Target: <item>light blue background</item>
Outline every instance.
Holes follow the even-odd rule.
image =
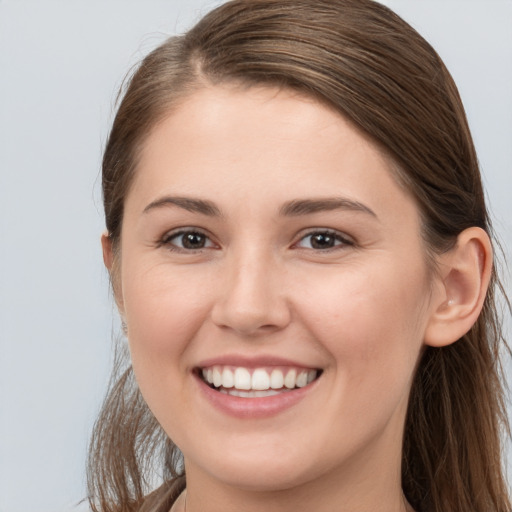
[[[89,433],[107,382],[111,358],[111,337],[117,326],[106,274],[102,266],[99,236],[103,228],[99,172],[102,148],[111,122],[116,91],[129,67],[170,34],[182,31],[218,2],[158,0],[0,0],[0,512],[67,512],[85,496],[83,469]],[[510,259],[512,241],[512,2],[508,0],[399,0],[386,2],[421,32],[441,54],[458,83],[473,132],[496,225]]]

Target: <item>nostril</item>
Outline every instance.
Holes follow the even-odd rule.
[[[212,312],[212,321],[219,327],[225,330],[231,330],[247,336],[256,336],[260,334],[267,334],[282,329],[287,326],[290,320],[290,314],[286,311],[280,312],[276,310],[272,311],[251,311],[240,309],[227,309],[226,306],[221,306]]]

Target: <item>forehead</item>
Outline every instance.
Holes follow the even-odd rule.
[[[372,202],[377,209],[392,200],[400,199],[411,205],[412,200],[398,184],[391,170],[390,159],[364,134],[337,112],[313,99],[291,90],[266,87],[215,86],[197,91],[187,98],[155,127],[147,138],[141,152],[135,182],[130,195],[141,201],[140,208],[162,193],[204,195],[233,203],[237,199],[245,208],[258,202],[283,202],[299,196],[331,196],[335,193],[350,197],[358,196]]]

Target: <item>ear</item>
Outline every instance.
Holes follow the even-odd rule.
[[[112,243],[112,240],[107,232],[104,232],[101,236],[101,240],[103,259],[105,266],[109,272],[111,284],[115,300],[121,315],[123,314],[122,291],[121,292],[120,278],[118,274],[118,271]]]
[[[433,310],[425,334],[425,344],[430,346],[437,347],[445,346],[455,342],[468,332],[477,320],[483,306],[490,279],[492,267],[492,250],[489,237],[485,231],[476,227],[472,227],[465,230],[458,236],[456,246],[439,257],[439,293],[433,293]]]
[[[101,236],[101,243],[102,247],[103,259],[105,266],[110,273],[112,270],[114,258],[111,238],[109,236],[108,232],[104,232]]]

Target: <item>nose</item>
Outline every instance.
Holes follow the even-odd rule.
[[[246,251],[245,254],[232,255],[223,271],[216,301],[212,309],[211,317],[213,322],[221,328],[228,329],[245,336],[256,336],[260,334],[270,333],[284,328],[289,324],[291,316],[289,304],[286,298],[286,288],[283,284],[283,271],[272,257],[268,255],[264,255],[259,251]]]

